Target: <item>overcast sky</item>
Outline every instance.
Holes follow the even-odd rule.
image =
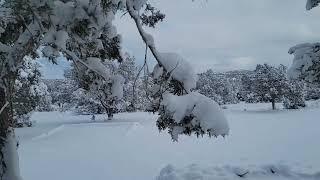
[[[306,0],[197,0],[193,2],[189,0],[151,0],[153,4],[166,14],[166,20],[158,25],[155,29],[147,29],[150,33],[154,35],[156,45],[159,51],[168,52],[177,52],[187,60],[192,63],[198,72],[211,68],[216,71],[222,71],[238,69],[253,69],[257,63],[284,64],[289,66],[293,57],[287,53],[290,47],[300,43],[320,41],[320,7],[316,8],[311,11],[306,11],[305,6]],[[131,19],[127,15],[116,21],[116,25],[123,38],[123,44],[124,50],[135,56],[138,62],[141,62],[144,56],[144,45]],[[54,68],[48,65],[45,68],[47,72],[46,77],[53,78],[59,78],[60,75],[54,75],[55,69],[61,69],[62,66],[67,68],[67,63],[61,61],[61,66]],[[149,62],[153,65],[154,63],[153,59],[149,55]]]

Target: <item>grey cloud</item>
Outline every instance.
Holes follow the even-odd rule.
[[[311,42],[320,40],[320,25],[319,21],[320,15],[320,11],[316,9],[312,11],[305,11],[305,0],[230,0],[226,1],[220,0],[198,0],[194,2],[183,0],[166,0],[156,1],[151,1],[164,12],[165,12],[168,18],[155,29],[146,29],[154,36],[157,47],[161,51],[170,51],[177,52],[194,64],[200,71],[208,67],[219,70],[231,70],[239,67],[244,68],[250,68],[254,67],[256,63],[263,63],[268,62],[272,64],[281,64],[289,65],[292,58],[287,52],[290,47],[296,44],[310,41]],[[123,35],[123,41],[125,48],[131,51],[139,60],[143,59],[144,46],[130,18],[126,17],[116,21],[119,32]]]

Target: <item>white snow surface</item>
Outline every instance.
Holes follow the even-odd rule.
[[[214,166],[202,167],[198,165],[194,164],[188,166],[180,169],[178,169],[171,165],[169,165],[162,169],[159,176],[155,180],[232,180],[243,179],[254,180],[261,179],[284,180],[316,180],[320,179],[320,173],[306,173],[296,172],[292,170],[289,166],[280,163],[275,165],[267,165],[259,166],[251,165],[247,167],[239,166],[232,166],[228,165],[219,167],[220,166]]]
[[[75,115],[71,113],[52,112],[46,113],[36,113],[32,116],[32,120],[37,122],[34,127],[17,129],[15,133],[19,136],[20,144],[19,150],[21,173],[24,180],[86,180],[90,179],[99,180],[149,180],[161,177],[167,172],[171,172],[182,180],[232,179],[267,180],[289,180],[319,179],[320,165],[319,157],[320,145],[317,139],[320,135],[319,126],[320,107],[313,106],[298,110],[288,110],[280,109],[281,104],[277,104],[279,110],[271,111],[271,104],[242,104],[229,105],[223,110],[228,120],[230,127],[230,132],[228,136],[215,138],[204,137],[198,139],[194,136],[179,136],[179,142],[172,142],[169,134],[165,132],[159,133],[156,124],[157,115],[141,112],[116,114],[113,121],[105,121],[106,115],[96,115],[96,122],[91,122],[91,116]],[[234,174],[244,172],[250,170],[250,174],[244,178],[238,177]],[[269,172],[271,166],[277,174],[273,174]],[[172,171],[160,170],[164,168]]]

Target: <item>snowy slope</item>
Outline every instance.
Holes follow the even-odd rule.
[[[34,128],[17,129],[17,133],[20,137],[20,157],[22,173],[25,180],[86,180],[90,179],[97,180],[146,180],[155,179],[168,172],[175,174],[182,180],[190,179],[190,176],[185,176],[186,173],[195,173],[204,172],[211,173],[211,177],[201,173],[200,179],[206,177],[210,179],[219,175],[218,171],[213,169],[221,169],[221,173],[226,175],[225,179],[238,179],[234,172],[250,170],[259,174],[255,176],[249,175],[248,179],[275,179],[279,176],[262,176],[263,172],[268,171],[267,167],[286,168],[283,172],[302,173],[306,175],[314,175],[320,171],[320,159],[318,155],[320,151],[320,144],[316,137],[320,137],[319,124],[320,109],[315,107],[301,110],[290,111],[286,110],[270,111],[270,104],[249,105],[245,104],[229,105],[225,111],[230,127],[230,135],[225,138],[211,139],[207,137],[199,139],[195,137],[181,136],[178,142],[172,142],[167,132],[159,133],[155,124],[157,116],[146,113],[117,114],[112,122],[103,122],[104,116],[97,116],[98,122],[92,123],[89,116],[74,116],[69,113],[37,113],[31,118],[38,122]],[[288,175],[283,178],[292,179]],[[176,179],[159,179],[163,180],[178,180]],[[313,179],[320,176],[312,176]],[[194,171],[189,170],[194,167]]]

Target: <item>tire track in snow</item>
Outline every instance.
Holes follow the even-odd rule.
[[[126,132],[125,135],[125,136],[129,136],[130,135],[136,130],[140,127],[141,127],[141,123],[137,122],[133,122],[132,121],[131,126],[128,127]]]
[[[49,137],[57,133],[58,132],[62,131],[65,127],[65,125],[61,125],[45,133],[41,134],[38,136],[34,137],[30,140],[35,141],[36,141],[44,139]]]

